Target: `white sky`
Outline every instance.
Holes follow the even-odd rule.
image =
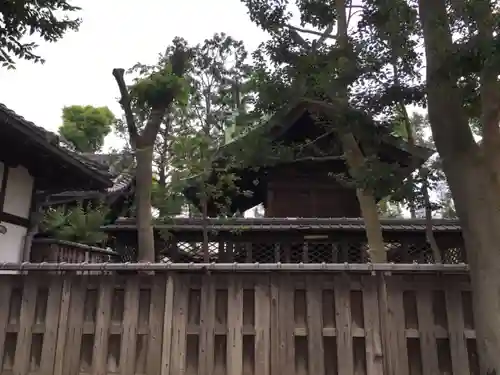
[[[252,23],[246,13],[246,7],[238,0],[219,0],[215,1],[199,0],[166,1],[156,0],[79,0],[70,2],[83,8],[80,13],[83,23],[78,32],[67,34],[61,41],[52,44],[41,43],[37,51],[47,61],[44,65],[20,61],[15,71],[0,70],[0,102],[29,120],[52,131],[56,131],[61,122],[62,107],[70,105],[108,106],[117,116],[121,116],[121,109],[117,102],[118,92],[111,70],[117,67],[129,68],[137,62],[154,63],[158,54],[164,50],[175,36],[183,37],[193,44],[210,37],[217,32],[224,32],[244,42],[249,50],[253,50],[267,36]]]
[[[138,62],[145,63],[155,63],[158,54],[164,50],[175,36],[183,37],[193,44],[200,42],[218,32],[224,32],[245,42],[248,51],[253,51],[261,41],[266,40],[266,34],[251,22],[240,0],[219,0],[215,1],[199,0],[165,1],[157,0],[77,0],[71,2],[83,8],[80,13],[83,23],[79,31],[66,34],[62,40],[52,44],[41,42],[37,51],[47,62],[43,65],[19,60],[16,70],[0,69],[0,102],[36,124],[55,132],[61,124],[61,115],[63,106],[79,105],[108,106],[118,118],[122,114],[117,100],[118,91],[111,73],[114,67],[129,68]],[[117,139],[108,139],[106,144],[111,147]]]

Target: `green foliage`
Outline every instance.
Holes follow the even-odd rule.
[[[139,129],[143,129],[153,104],[157,105],[155,95],[161,94],[162,90],[180,83],[177,79],[172,80],[173,63],[168,59],[175,51],[181,49],[189,52],[189,62],[186,75],[181,81],[180,94],[178,98],[165,116],[154,146],[154,160],[153,164],[155,176],[152,194],[152,204],[159,212],[159,219],[163,220],[186,211],[188,205],[183,195],[183,191],[188,185],[192,176],[207,178],[212,171],[212,164],[218,155],[224,141],[224,134],[227,127],[235,127],[238,133],[254,120],[247,110],[253,99],[248,67],[246,63],[247,53],[242,42],[222,33],[218,34],[191,48],[184,40],[176,39],[173,47],[169,48],[156,65],[150,66],[138,64],[132,69],[138,76],[132,87],[133,104]],[[232,161],[227,160],[224,165],[219,167],[219,174],[224,176],[216,184],[234,185],[230,173],[226,175],[221,170],[227,171],[236,165],[236,157]],[[214,187],[209,184],[203,190],[210,196],[220,195],[221,186]],[[126,132],[123,121],[118,123],[121,132]]]
[[[388,197],[389,198],[385,198],[378,202],[378,204],[379,212],[380,216],[387,218],[402,218],[403,216],[402,208],[400,203],[398,202],[390,201],[392,200]]]
[[[391,196],[392,203],[402,203],[409,206],[412,199],[417,211],[417,216],[424,217],[424,210],[427,204],[423,190],[425,188],[427,189],[430,197],[430,208],[443,218],[457,218],[453,201],[442,167],[439,155],[433,155],[422,167],[418,172],[413,172],[411,180],[406,180],[397,193]],[[423,115],[415,112],[410,117],[410,121],[413,131],[416,145],[427,147],[431,149],[435,148],[427,115]],[[407,140],[408,136],[404,124],[404,120],[402,117],[397,119],[395,130],[395,134]]]
[[[44,41],[51,42],[55,42],[62,38],[65,33],[71,30],[78,30],[81,20],[70,16],[81,9],[70,4],[70,2],[61,0],[46,0],[42,1],[28,0],[2,0],[0,3],[0,64],[5,67],[11,69],[15,68],[16,59],[23,59],[39,63],[44,63],[43,58],[35,53],[37,45],[33,42],[27,41],[24,37],[35,35],[39,35]]]
[[[192,88],[190,102],[194,117],[211,137],[220,141],[222,132],[236,121],[239,125],[243,125],[241,119],[247,112],[247,106],[253,102],[252,88],[249,78],[250,68],[246,61],[248,54],[242,42],[235,39],[223,33],[216,34],[194,48],[192,69],[189,76]]]
[[[59,134],[67,140],[77,151],[93,153],[98,152],[102,147],[104,143],[104,139],[111,131],[115,118],[113,114],[108,107],[99,107],[74,105],[72,106],[64,107],[62,116],[63,124],[59,128]]]
[[[270,39],[262,44],[254,54],[255,71],[252,77],[259,96],[254,110],[262,114],[275,113],[301,96],[326,104],[332,104],[328,122],[324,122],[325,132],[338,134],[352,133],[361,145],[365,156],[364,166],[354,171],[356,176],[331,175],[354,186],[367,188],[379,195],[387,194],[395,184],[395,170],[398,166],[379,160],[376,152],[383,134],[394,131],[396,107],[403,105],[422,103],[423,91],[418,81],[421,65],[420,56],[415,50],[419,28],[415,7],[404,0],[379,1],[369,0],[358,3],[346,2],[346,14],[349,22],[352,14],[357,12],[358,23],[350,23],[347,46],[341,46],[333,34],[337,19],[335,2],[328,0],[315,1],[299,0],[295,2],[300,12],[300,25],[294,25],[293,3],[267,0],[241,0],[248,8],[251,19],[269,33]],[[342,100],[346,95],[348,103],[347,107]]]
[[[417,43],[415,37],[419,33],[415,9],[404,0],[383,1],[368,0],[351,7],[347,1],[348,16],[356,12],[359,22],[350,28],[349,47],[345,49],[336,44],[331,32],[336,23],[335,2],[328,0],[316,1],[300,0],[296,2],[300,12],[300,26],[293,24],[293,5],[288,2],[279,2],[264,0],[241,0],[248,8],[251,19],[270,34],[270,39],[261,45],[254,55],[257,69],[254,75],[259,89],[259,107],[265,111],[274,111],[290,100],[300,89],[307,97],[328,101],[332,100],[347,86],[352,105],[372,114],[380,114],[396,103],[401,102],[407,104],[419,102],[423,97],[422,87],[415,84],[421,62],[414,49]],[[322,35],[323,43],[319,44],[317,35]]]
[[[131,94],[137,101],[136,105],[140,107],[145,107],[145,106],[154,108],[160,106],[167,101],[165,99],[173,89],[181,94],[177,98],[181,104],[185,104],[186,102],[187,85],[184,78],[176,76],[172,71],[172,66],[170,62],[163,67],[156,71],[152,71],[150,75],[144,78],[138,79],[131,89]]]
[[[71,241],[91,245],[97,245],[101,244],[107,239],[107,235],[101,231],[101,226],[104,225],[105,219],[108,209],[102,205],[98,205],[94,207],[90,204],[84,208],[80,202],[77,206],[67,209],[65,207],[51,208],[47,210],[41,223],[41,229],[44,234],[52,236],[57,239]]]
[[[137,113],[142,113],[143,117],[149,115],[151,110],[163,108],[174,100],[182,106],[187,104],[189,86],[187,81],[184,76],[184,72],[189,68],[193,52],[184,39],[180,38],[175,38],[164,54],[160,54],[157,65],[146,65],[139,63],[130,69],[130,72],[137,74],[133,84],[130,88],[130,94],[132,98],[132,105]]]
[[[152,206],[158,209],[160,218],[170,217],[182,214],[183,209],[186,204],[186,200],[178,188],[178,184],[174,182],[167,185],[163,186],[156,181],[153,181],[152,190]]]

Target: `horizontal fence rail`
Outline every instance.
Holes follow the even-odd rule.
[[[467,274],[442,274],[447,265],[418,265],[428,273],[414,273],[400,268],[400,273],[387,275],[385,271],[393,271],[395,265],[373,265],[375,270],[367,268],[357,273],[350,272],[332,273],[324,271],[295,273],[285,272],[213,273],[171,272],[87,275],[75,273],[75,266],[94,271],[93,265],[66,264],[59,267],[67,273],[57,274],[47,265],[23,264],[16,268],[31,271],[24,275],[0,275],[0,374],[33,375],[119,374],[178,375],[318,375],[391,375],[478,374],[475,335],[471,309],[470,282]],[[168,265],[129,265],[130,269],[166,270]],[[3,269],[15,270],[12,265],[2,264]]]
[[[13,271],[124,271],[224,271],[228,272],[241,271],[253,272],[266,271],[298,272],[309,271],[354,272],[374,272],[378,271],[391,272],[427,272],[460,273],[467,272],[469,268],[468,264],[426,264],[412,263],[408,264],[380,263],[351,264],[347,263],[314,263],[310,264],[304,263],[295,264],[285,263],[175,263],[168,262],[158,263],[39,263],[0,263],[0,270]]]

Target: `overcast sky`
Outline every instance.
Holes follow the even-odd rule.
[[[83,8],[79,15],[84,20],[79,32],[67,34],[61,41],[52,44],[42,43],[37,51],[47,60],[44,65],[20,61],[15,71],[0,70],[0,102],[4,104],[29,120],[52,131],[56,131],[61,122],[61,111],[64,106],[77,105],[109,106],[116,116],[121,116],[120,108],[117,103],[118,91],[111,73],[114,67],[129,68],[137,62],[152,63],[175,36],[181,36],[193,43],[200,42],[218,32],[224,32],[244,42],[249,50],[254,50],[266,35],[252,23],[246,13],[246,7],[238,0],[183,0],[179,1],[151,0],[80,0],[71,2]]]

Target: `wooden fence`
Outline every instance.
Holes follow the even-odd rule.
[[[332,374],[352,375],[479,374],[472,319],[469,282],[466,275],[402,273],[398,274],[306,273],[157,273],[153,275],[92,275],[58,274],[41,271],[23,275],[0,275],[0,374],[23,374],[64,375],[89,374],[233,375]]]

